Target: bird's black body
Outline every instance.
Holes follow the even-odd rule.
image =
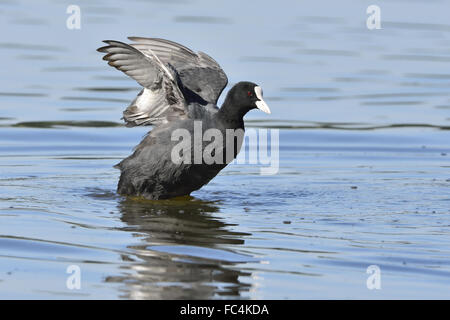
[[[124,118],[128,126],[156,124],[135,149],[134,153],[115,166],[121,170],[117,193],[124,195],[142,196],[148,199],[163,199],[186,195],[200,188],[216,176],[239,151],[243,136],[238,134],[244,131],[244,116],[250,109],[259,108],[266,112],[270,112],[262,99],[261,89],[255,84],[250,82],[240,82],[230,89],[220,110],[216,105],[217,99],[227,83],[226,75],[217,63],[204,53],[196,54],[181,45],[163,39],[129,38],[139,43],[130,45],[114,41],[104,41],[110,45],[98,50],[107,53],[104,58],[112,65],[137,80],[144,88],[138,96],[124,112]],[[194,158],[195,150],[203,152],[212,141],[202,141],[203,134],[209,129],[216,129],[224,139],[223,144],[214,149],[214,155],[223,160],[212,163]],[[172,152],[181,141],[173,138],[173,134],[181,131],[190,135],[191,139],[189,145],[190,161],[175,162]],[[227,129],[238,133],[232,146],[226,144]],[[201,147],[196,149],[194,143],[200,143]],[[227,152],[232,155],[227,157]]]

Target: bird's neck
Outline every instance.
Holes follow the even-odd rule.
[[[228,97],[227,97],[221,107],[217,113],[217,116],[221,122],[225,124],[229,128],[235,129],[238,128],[244,128],[244,122],[243,118],[248,110],[245,108],[240,108],[233,105]]]

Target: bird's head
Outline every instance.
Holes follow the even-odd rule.
[[[267,104],[263,99],[263,93],[261,87],[254,83],[250,82],[243,81],[238,83],[234,85],[227,95],[226,101],[235,109],[240,111],[239,114],[245,115],[249,111],[256,108],[266,113],[270,114],[271,112]]]

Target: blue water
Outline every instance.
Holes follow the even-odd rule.
[[[248,3],[171,0],[167,1],[78,1],[82,15],[80,31],[66,29],[68,1],[0,1],[0,57],[3,62],[0,81],[0,298],[55,299],[75,298],[173,299],[248,298],[252,299],[359,298],[450,298],[450,71],[450,27],[447,16],[450,5],[444,1],[380,1],[382,30],[366,29],[366,7],[372,3],[361,1],[288,1]],[[273,114],[251,111],[246,117],[247,128],[279,130],[279,171],[276,175],[260,176],[260,165],[232,164],[190,198],[156,201],[123,198],[115,193],[119,172],[111,167],[129,154],[149,128],[123,128],[120,114],[140,89],[134,81],[104,63],[96,50],[104,39],[126,40],[126,36],[163,37],[210,54],[225,69],[231,85],[243,79],[260,83]],[[366,268],[376,264],[381,270],[381,289],[368,290]],[[81,289],[69,289],[66,284],[68,266],[77,264],[81,271]]]

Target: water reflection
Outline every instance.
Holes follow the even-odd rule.
[[[238,298],[250,289],[250,285],[242,282],[239,278],[251,275],[234,267],[238,263],[255,260],[251,257],[227,250],[227,245],[244,245],[244,238],[248,234],[230,231],[228,225],[211,214],[219,211],[218,203],[201,201],[190,197],[186,197],[175,200],[154,201],[131,199],[122,200],[118,206],[121,213],[121,220],[126,223],[125,230],[135,232],[141,242],[127,247],[134,253],[130,256],[123,256],[123,261],[135,260],[132,264],[128,264],[121,275],[107,277],[106,282],[118,282],[124,284],[121,288],[123,298],[142,299],[207,299],[222,295]]]

